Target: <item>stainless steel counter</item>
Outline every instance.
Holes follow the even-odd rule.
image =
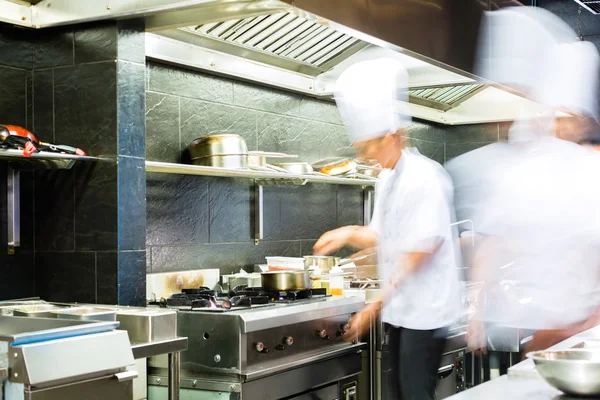
[[[524,360],[509,369],[508,375],[500,377],[453,396],[449,399],[456,400],[473,400],[477,399],[496,400],[504,399],[519,400],[566,400],[571,399],[558,390],[547,384],[537,372],[532,360]],[[548,349],[551,350],[561,350],[568,349],[579,344],[588,339],[600,339],[600,325],[567,339]]]

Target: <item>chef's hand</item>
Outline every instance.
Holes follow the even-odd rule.
[[[349,327],[345,333],[343,339],[350,342],[356,342],[366,335],[369,330],[370,324],[370,317],[372,313],[377,313],[381,306],[378,302],[374,302],[369,304],[359,312],[352,317],[348,323]]]
[[[468,324],[467,339],[468,350],[473,352],[474,355],[487,354],[487,344],[485,330],[483,321],[478,319],[471,319]]]
[[[319,239],[313,247],[313,251],[315,255],[327,255],[332,253],[346,245],[356,229],[356,227],[352,226],[346,226],[324,233]]]

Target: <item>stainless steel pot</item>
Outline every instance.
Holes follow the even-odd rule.
[[[305,268],[318,267],[321,273],[326,273],[332,268],[336,266],[340,263],[341,259],[340,257],[328,256],[304,256],[304,264]]]
[[[193,160],[192,161],[194,165],[214,167],[233,169],[246,169],[248,165],[248,160],[246,155],[216,155],[214,156],[198,158]]]
[[[279,291],[296,290],[308,289],[312,287],[312,283],[310,277],[311,271],[271,271],[267,272],[261,273],[261,279],[262,287],[266,289]]]
[[[222,134],[220,135],[210,135],[196,139],[190,144],[189,149],[190,157],[193,164],[197,165],[227,168],[247,168],[248,162],[248,149],[245,141],[240,135],[232,134]]]

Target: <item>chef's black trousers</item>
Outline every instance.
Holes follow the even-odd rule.
[[[388,351],[390,372],[388,385],[391,393],[383,400],[434,400],[437,380],[437,372],[439,368],[448,330],[444,328],[432,330],[416,330],[386,325],[385,329]]]

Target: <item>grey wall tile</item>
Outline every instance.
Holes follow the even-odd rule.
[[[221,103],[233,104],[233,84],[231,80],[223,78],[195,72],[174,67],[162,65],[157,63],[149,62],[149,90],[161,92],[187,97]]]
[[[117,151],[116,65],[113,61],[104,63],[85,64],[56,69],[54,73],[55,129],[55,140],[60,144],[67,144],[81,148],[90,155],[114,155]]]
[[[0,121],[5,124],[10,124],[14,125],[25,126],[27,121],[26,112],[27,108],[26,87],[26,83],[27,71],[8,67],[0,67]]]
[[[258,147],[262,150],[288,153],[298,155],[300,160],[310,162],[332,156],[348,156],[354,153],[348,136],[342,126],[329,124],[269,113],[263,113],[258,116]]]
[[[54,135],[54,104],[53,81],[53,70],[44,70],[42,71],[34,71],[33,79],[34,81],[34,107],[35,111],[34,122],[34,131],[40,139],[49,142],[55,142]]]
[[[65,66],[73,65],[74,61],[73,52],[73,29],[69,27],[44,29],[43,33],[39,31],[35,33],[33,60],[33,68],[37,69],[42,68]]]
[[[117,64],[117,104],[118,155],[132,156],[144,158],[146,154],[145,147],[145,92],[144,88],[145,70],[145,66],[142,65],[119,61]]]
[[[208,178],[194,176],[148,173],[146,182],[147,198],[147,228],[146,241],[148,245],[196,243],[209,243]]]
[[[134,20],[122,20],[117,22],[118,40],[118,60],[125,60],[138,63],[145,64],[145,23],[143,19],[136,19]]]
[[[432,142],[411,138],[410,140],[411,146],[416,147],[421,154],[441,164],[443,164],[445,160],[444,145],[443,143]]]
[[[286,114],[298,109],[301,105],[302,96],[288,92],[275,89],[268,88],[246,83],[233,81],[234,99],[234,104],[242,107],[282,114]]]
[[[118,266],[119,270],[118,275],[118,305],[136,306],[140,307],[146,305],[146,250],[139,251],[118,251]]]
[[[152,248],[151,246],[147,246],[146,249],[146,273],[152,273],[152,257],[151,259]]]
[[[499,140],[502,141],[508,141],[509,131],[513,123],[511,122],[503,122],[498,124],[499,126]]]
[[[152,246],[152,272],[154,273],[202,269],[218,268],[224,270],[231,270],[236,267],[235,250],[239,244],[193,244],[189,245],[165,246]]]
[[[191,99],[182,98],[181,103],[180,126],[182,151],[187,149],[189,145],[194,139],[211,134],[216,134],[233,133],[241,135],[245,140],[249,150],[257,150],[257,139],[256,128],[257,112],[242,108],[229,106]]]
[[[179,116],[179,106],[180,98],[162,93],[146,92],[146,158],[153,161],[174,162],[180,162],[181,156],[181,149],[179,129],[180,125]]]
[[[251,222],[251,200],[254,187],[250,180],[234,180],[227,178],[212,178],[209,182],[209,204],[210,216],[209,223],[210,243],[237,242],[248,241],[252,239]]]
[[[72,170],[54,170],[50,171],[36,171],[35,176],[35,244],[36,250],[53,250],[70,251],[74,250],[75,242],[74,232],[75,212],[74,185],[75,178]]]
[[[75,28],[74,40],[75,62],[78,64],[92,62],[113,60],[117,60],[117,48],[118,34],[116,24],[114,21],[103,22],[79,26]]]
[[[281,229],[281,240],[298,239],[314,239],[318,238],[325,232],[333,229],[337,227],[337,193],[331,186],[318,184],[310,184],[300,187],[281,187],[281,217],[280,221]]]
[[[477,143],[466,143],[446,144],[446,156],[445,162],[449,161],[453,158],[484,146],[494,142],[479,142]]]
[[[33,71],[27,71],[26,78],[26,123],[25,127],[33,132],[33,91],[34,93],[33,86]]]
[[[118,224],[119,211],[118,174],[118,166],[116,161],[102,161],[95,163],[81,163],[75,166],[75,236],[76,250],[117,250],[119,237]]]
[[[343,125],[343,121],[342,120],[335,102],[314,99],[309,97],[302,97],[296,107],[290,108],[289,114],[297,117],[329,123]],[[277,110],[272,111],[277,113]]]
[[[445,135],[446,129],[440,125],[433,123],[415,120],[414,119],[408,129],[408,136],[415,139],[441,143],[445,142]]]
[[[118,303],[118,288],[119,284],[118,273],[118,252],[116,251],[96,252],[96,272],[97,276],[96,283],[97,303],[115,305]]]
[[[96,267],[95,258],[95,253],[91,252],[39,252],[36,254],[35,269],[35,274],[36,294],[47,301],[92,303],[96,301],[96,276],[95,271]]]
[[[358,186],[337,186],[337,226],[358,225],[363,225],[364,216],[363,203],[363,189]]]
[[[0,27],[0,65],[5,66],[9,66],[26,69],[31,69],[33,65],[33,59],[34,47],[33,43],[34,31],[29,29],[11,26],[3,23]]]
[[[118,250],[144,250],[146,242],[146,180],[145,163],[144,159],[120,156],[118,160]]]
[[[35,291],[34,278],[35,274],[34,267],[34,254],[30,251],[21,251],[21,249],[17,249],[17,253],[11,256],[3,254],[0,257],[0,275],[3,279],[0,279],[0,300],[6,300],[30,297],[35,296]]]
[[[450,126],[446,128],[446,143],[464,143],[487,142],[498,141],[499,129],[497,123],[490,123],[488,124],[480,124],[464,125]]]

